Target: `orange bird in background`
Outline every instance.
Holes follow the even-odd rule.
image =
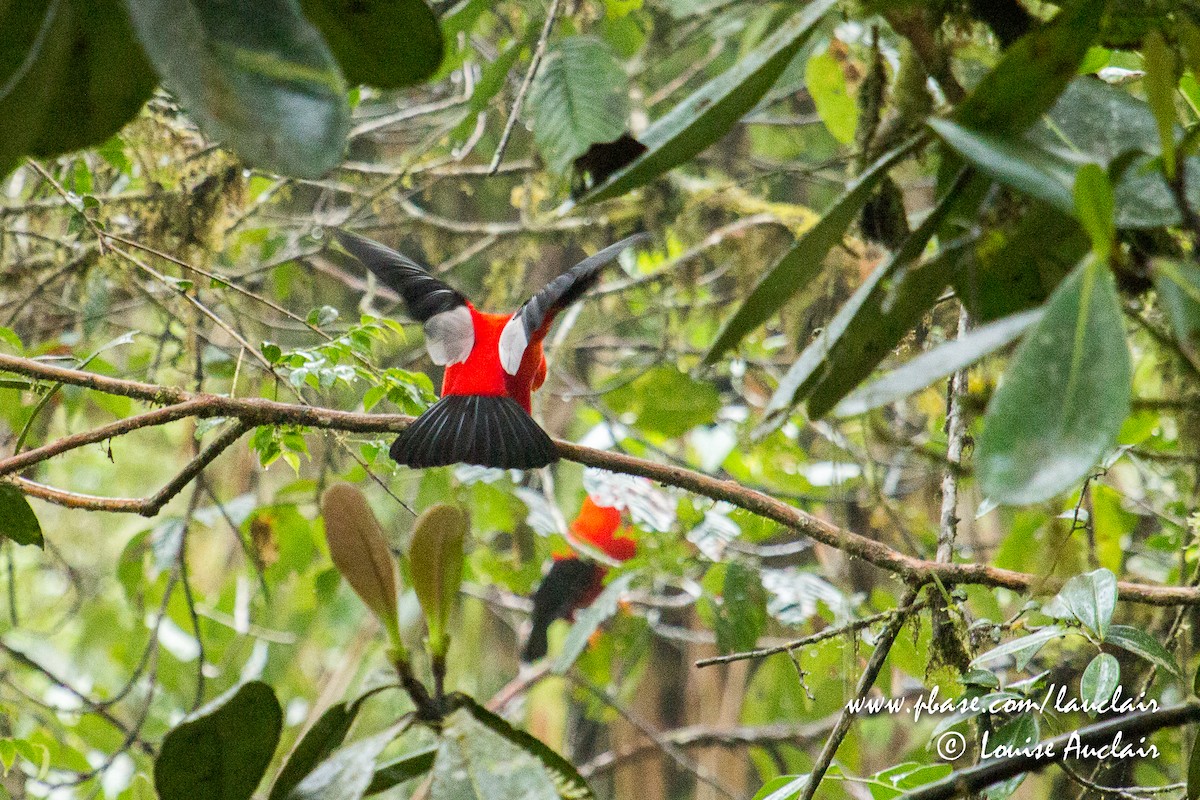
[[[648,239],[650,234],[636,234],[599,251],[553,280],[511,315],[480,312],[466,297],[435,277],[411,259],[375,241],[344,231],[335,231],[338,241],[384,283],[400,295],[411,317],[424,324],[426,347],[433,363],[446,367],[440,399],[397,437],[389,452],[396,462],[416,468],[465,463],[501,468],[531,469],[545,466],[558,458],[552,440],[531,417],[531,395],[545,380],[547,367],[542,344],[556,315],[597,283],[602,269],[629,246]]]
[[[550,625],[557,619],[573,621],[575,612],[590,605],[601,593],[607,566],[570,552],[554,554],[552,566],[533,596],[532,628],[522,653],[522,661],[528,663],[543,657],[547,651],[547,636]],[[622,533],[622,517],[619,509],[597,505],[590,496],[585,498],[579,514],[570,527],[574,536],[616,560],[626,561],[636,554],[636,541]]]

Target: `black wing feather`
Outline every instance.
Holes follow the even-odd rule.
[[[417,321],[425,322],[437,314],[451,310],[466,303],[466,298],[459,292],[433,276],[424,268],[408,257],[373,240],[343,230],[335,230],[334,233],[340,244],[371,271],[382,282],[401,296],[410,316]]]

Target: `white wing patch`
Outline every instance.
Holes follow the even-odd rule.
[[[474,331],[471,313],[467,306],[461,305],[450,310],[433,315],[424,324],[426,349],[435,365],[445,366],[462,362],[466,360],[474,346]]]
[[[519,371],[528,342],[521,313],[517,313],[507,322],[500,335],[498,344],[499,358],[502,366],[507,374],[515,376]]]

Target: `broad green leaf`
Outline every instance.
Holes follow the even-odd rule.
[[[857,217],[879,183],[893,166],[913,151],[920,143],[921,139],[912,139],[884,155],[857,177],[814,226],[804,233],[787,253],[766,272],[752,292],[723,327],[704,359],[704,365],[713,364],[723,354],[734,347],[750,332],[766,321],[816,276],[828,252],[841,241],[846,230]]]
[[[0,482],[0,540],[7,539],[19,545],[33,545],[44,548],[44,540],[41,526],[26,497],[17,487],[10,483]]]
[[[907,792],[945,777],[953,771],[951,764],[919,764],[911,762],[905,762],[876,773],[866,785],[871,793],[872,800],[890,800],[901,797]]]
[[[562,649],[551,670],[556,674],[565,674],[584,651],[593,633],[607,620],[611,618],[617,613],[620,598],[628,588],[634,577],[633,573],[626,573],[612,580],[589,607],[577,613]]]
[[[11,329],[6,327],[0,326],[0,342],[7,345],[18,354],[24,353],[24,345],[18,334]]]
[[[1083,164],[1076,173],[1073,192],[1076,215],[1091,239],[1093,251],[1098,259],[1108,263],[1116,236],[1116,231],[1114,219],[1115,201],[1112,186],[1104,169],[1096,164]]]
[[[434,746],[401,756],[376,766],[374,775],[363,796],[368,796],[379,793],[412,779],[428,773],[432,769],[438,749]]]
[[[294,747],[275,780],[268,800],[284,800],[295,786],[301,782],[317,765],[342,744],[361,707],[360,701],[350,704],[342,702],[328,708]]]
[[[769,781],[758,790],[751,800],[794,800],[799,797],[809,782],[809,774],[801,775],[781,775]]]
[[[1116,576],[1109,570],[1103,568],[1075,576],[1068,580],[1055,598],[1055,606],[1060,607],[1067,614],[1054,614],[1060,618],[1070,617],[1075,619],[1098,638],[1103,641],[1108,630],[1118,597]],[[1051,613],[1048,606],[1047,613]]]
[[[931,306],[947,283],[963,254],[963,245],[949,245],[924,264],[912,266],[943,223],[956,208],[972,176],[965,170],[935,207],[890,259],[875,269],[786,373],[766,409],[767,419],[758,430],[759,434],[781,424],[796,403],[808,397],[808,414],[815,419],[827,412],[874,369]]]
[[[1009,47],[994,68],[983,77],[955,111],[955,120],[963,126],[994,134],[1018,133],[1031,125],[1053,105],[1066,86],[1076,77],[1080,65],[1097,35],[1106,4],[1105,0],[1080,0],[1062,11],[1047,24],[1039,26]]]
[[[1181,678],[1181,672],[1175,659],[1158,640],[1141,628],[1116,624],[1110,626],[1106,639],[1107,643],[1137,655],[1168,672],[1172,677]]]
[[[984,173],[1020,192],[1042,201],[1067,214],[1074,214],[1073,182],[1076,165],[1069,156],[1037,147],[1023,137],[986,133],[965,127],[949,120],[933,118],[928,121],[929,126],[957,153]]]
[[[1194,353],[1200,346],[1200,268],[1190,262],[1179,260],[1157,259],[1153,263],[1154,282],[1161,304],[1165,310],[1179,344]]]
[[[284,797],[288,800],[359,800],[364,797],[375,775],[377,759],[382,752],[409,724],[409,720],[405,720],[381,732],[338,749],[314,769]]]
[[[458,507],[447,505],[437,505],[428,509],[417,519],[408,552],[409,573],[416,594],[427,621],[431,650],[436,657],[444,657],[448,646],[450,617],[457,604],[458,593],[462,582],[464,563],[464,546],[467,529],[467,518]]]
[[[707,83],[650,126],[638,139],[648,148],[646,152],[581,198],[581,202],[593,202],[619,196],[652,180],[676,166],[689,160],[722,137],[762,98],[817,27],[828,11],[836,5],[836,0],[815,0],[782,25],[753,51],[724,73]]]
[[[365,84],[382,88],[398,88],[426,80],[437,71],[443,56],[443,39],[436,15],[424,0],[300,0],[305,17],[321,32],[349,84]]]
[[[334,565],[370,610],[380,619],[395,645],[399,640],[397,617],[397,566],[378,521],[361,492],[350,484],[335,484],[326,491],[322,503],[326,539]]]
[[[698,425],[711,423],[721,407],[720,395],[712,384],[695,380],[675,367],[665,365],[650,370],[632,382],[607,393],[606,399],[611,408],[620,413],[635,414],[637,426],[640,430],[658,433],[671,438],[679,437]]]
[[[151,95],[158,80],[134,36],[126,12],[119,0],[33,0],[5,10],[0,28],[0,177],[7,173],[23,154],[48,157],[104,142],[133,118]]]
[[[601,40],[592,36],[572,36],[561,40],[550,47],[531,87],[528,100],[535,140],[550,168],[559,173],[565,173],[573,161],[594,144],[615,140],[625,132],[629,112],[627,78],[611,49]]]
[[[925,352],[879,379],[857,390],[840,402],[832,412],[837,416],[854,416],[904,398],[955,372],[973,364],[987,355],[1011,343],[1042,317],[1042,310],[1035,309],[998,320],[973,330],[961,338],[946,342]]]
[[[1113,443],[1129,411],[1131,384],[1131,362],[1112,274],[1101,261],[1086,259],[1055,291],[1040,322],[1021,342],[1000,387],[990,401],[977,447],[976,463],[981,484],[987,496],[1000,503],[1025,504],[1043,501],[1066,490],[1083,478]]]
[[[445,717],[438,752],[433,766],[430,800],[509,800],[514,797],[529,800],[559,800],[560,795],[552,778],[533,754],[482,724],[466,708],[460,708]]]
[[[757,572],[739,561],[710,566],[702,585],[705,591],[698,608],[704,621],[712,627],[716,636],[718,648],[722,653],[749,650],[755,646],[767,623],[766,594]]]
[[[1120,682],[1120,665],[1118,660],[1112,655],[1105,653],[1099,653],[1089,664],[1085,669],[1080,680],[1080,689],[1081,699],[1093,705],[1100,705],[1110,701]]]
[[[1178,80],[1176,56],[1156,28],[1148,33],[1142,43],[1145,74],[1143,84],[1147,100],[1157,124],[1161,149],[1163,171],[1168,180],[1173,180],[1176,169],[1175,136],[1176,120],[1175,97]]]
[[[154,781],[160,800],[249,800],[271,760],[279,739],[282,722],[282,711],[272,689],[263,682],[253,681],[237,687],[185,719],[166,735],[154,767]]]
[[[978,656],[970,662],[970,667],[975,668],[1012,656],[1016,661],[1018,669],[1022,669],[1044,645],[1050,641],[1064,636],[1068,633],[1064,628],[1056,625],[1041,628],[1034,632],[1002,644]]]
[[[842,144],[853,143],[858,122],[858,107],[854,98],[850,95],[842,66],[830,48],[809,58],[805,70],[805,85],[812,98],[818,114],[828,130]]]
[[[476,731],[476,741],[468,744],[467,750],[484,747],[492,741],[501,755],[509,746],[515,747],[520,761],[509,762],[514,768],[519,763],[528,763],[524,757],[529,756],[536,760],[532,763],[533,770],[547,775],[561,800],[595,800],[595,795],[586,781],[571,763],[531,734],[514,727],[504,719],[486,709],[473,699],[462,695],[455,695],[450,698],[451,705],[456,709],[450,716],[463,715],[472,722],[457,727],[459,731]],[[518,793],[504,795],[497,786],[483,792],[479,797],[503,800],[513,797],[526,797]],[[495,779],[503,781],[506,775],[492,773]],[[475,757],[472,762],[482,766],[484,759]],[[455,735],[448,726],[446,730],[446,737]]]
[[[318,177],[340,163],[350,122],[345,82],[321,34],[303,17],[297,0],[265,0],[252,4],[221,4],[188,0],[126,0],[137,35],[167,88],[173,92],[209,138],[225,143],[250,165],[301,177]]]

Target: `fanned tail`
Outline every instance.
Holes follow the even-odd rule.
[[[532,469],[546,466],[558,458],[552,440],[514,400],[505,396],[447,395],[431,407],[397,437],[390,449],[390,456],[399,463],[414,468],[422,468],[464,463],[504,469]]]

